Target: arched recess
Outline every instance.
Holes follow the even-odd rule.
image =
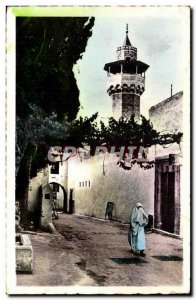
[[[60,210],[64,212],[65,213],[67,213],[67,193],[64,187],[60,184],[56,182],[50,182],[49,184],[52,190],[53,194],[53,199],[57,198],[56,199],[57,210]],[[60,197],[63,199],[58,199],[58,197]]]
[[[54,231],[55,231],[52,221],[52,214],[54,213],[53,206],[53,200],[55,199],[54,188],[52,187],[56,186],[60,187],[62,189],[63,195],[63,204],[62,208],[63,212],[67,212],[67,194],[63,186],[55,182],[51,182],[42,187],[41,204],[41,217],[40,224],[42,229],[53,232]]]
[[[42,229],[44,229],[48,230],[52,225],[52,206],[53,192],[51,186],[48,184],[46,184],[42,189],[41,207],[41,220],[40,224]]]

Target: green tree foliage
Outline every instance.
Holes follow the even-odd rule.
[[[111,117],[107,125],[102,122],[98,125],[97,120],[98,112],[89,118],[85,117],[85,118],[80,117],[80,118],[72,122],[70,129],[70,134],[64,142],[62,146],[73,146],[77,148],[85,148],[85,146],[90,146],[90,152],[91,156],[95,155],[96,146],[106,146],[109,152],[113,146],[117,153],[123,145],[125,149],[123,158],[125,159],[127,153],[129,153],[129,147],[132,146],[136,147],[139,151],[139,147],[148,148],[154,145],[161,145],[164,147],[175,143],[179,145],[182,140],[183,134],[179,132],[167,133],[161,133],[157,131],[153,128],[153,124],[143,116],[140,116],[139,122],[132,114],[132,117],[128,119],[121,118],[117,120]],[[123,167],[123,163],[120,164],[120,166]],[[153,163],[150,164],[152,167]]]
[[[92,34],[91,30],[94,23],[94,18],[82,17],[63,17],[59,18],[53,17],[32,17],[30,18],[16,17],[16,24],[16,103],[17,116],[22,117],[30,113],[28,103],[33,103],[40,107],[45,111],[49,113],[56,112],[58,119],[62,119],[66,113],[68,120],[74,120],[79,109],[79,92],[72,69],[77,60],[81,58],[87,44],[88,39]]]
[[[55,113],[49,115],[40,108],[33,104],[29,104],[29,109],[31,112],[30,114],[22,118],[18,117],[16,119],[16,127],[17,131],[16,140],[16,174],[20,167],[21,162],[26,152],[29,144],[35,145],[36,153],[31,155],[35,159],[39,160],[40,164],[39,168],[43,167],[43,165],[47,163],[47,154],[48,148],[55,144],[56,145],[61,145],[67,138],[69,134],[70,125],[67,121],[66,118],[60,122],[59,122]]]
[[[124,147],[133,146],[137,146],[150,147],[154,145],[166,145],[170,144],[175,143],[179,144],[182,138],[182,133],[178,132],[163,134],[157,131],[153,128],[153,124],[143,116],[140,117],[140,122],[136,121],[136,120],[133,114],[129,119],[120,118],[118,121],[113,118],[109,118],[109,122],[108,126],[101,122],[101,131],[100,129],[101,142],[106,144],[107,147],[114,146],[126,146]]]
[[[77,18],[33,17],[29,18],[17,17],[16,20],[16,125],[16,195],[20,202],[22,221],[24,225],[27,221],[27,208],[28,186],[29,178],[36,175],[38,169],[46,166],[48,149],[52,145],[57,145],[67,139],[69,127],[68,121],[75,120],[79,107],[79,92],[72,69],[77,60],[81,59],[89,38],[92,34],[92,29],[94,22],[94,18],[82,17]]]
[[[77,60],[81,58],[87,44],[88,39],[92,34],[91,30],[94,23],[94,18],[81,17],[79,18],[69,17],[53,18],[43,17],[30,17],[32,18],[16,17],[16,112],[17,116],[16,131],[17,135],[16,152],[16,174],[20,166],[20,162],[25,153],[25,150],[29,142],[36,144],[38,153],[40,146],[43,150],[43,143],[47,146],[51,143],[58,144],[63,133],[67,132],[67,121],[75,119],[79,108],[79,93],[72,69]]]
[[[82,147],[84,147],[84,145],[90,145],[88,146],[99,145],[100,143],[100,133],[96,120],[98,116],[98,113],[94,113],[91,117],[87,117],[83,118],[81,117],[73,122],[72,123],[70,129],[70,138],[65,142],[69,145],[72,145],[77,148]]]
[[[152,168],[156,161],[149,161],[145,153],[142,153],[143,158],[145,158],[144,162],[137,160],[139,148],[148,148],[154,145],[160,145],[164,147],[175,143],[179,145],[182,140],[183,135],[181,132],[165,133],[161,133],[155,130],[152,123],[143,116],[141,114],[139,122],[133,115],[128,119],[121,118],[117,120],[111,117],[107,125],[100,121],[100,126],[97,125],[96,119],[98,114],[94,114],[91,118],[80,119],[75,121],[71,129],[74,139],[72,139],[72,144],[76,147],[83,147],[86,145],[90,146],[90,152],[91,156],[95,155],[96,146],[105,145],[110,153],[111,147],[115,147],[115,152],[118,152],[123,145],[124,149],[124,154],[121,160],[118,161],[118,165],[126,170],[130,170],[134,164],[138,164],[141,168],[146,169]],[[135,148],[132,158],[127,166],[127,156],[130,145]]]
[[[124,155],[118,163],[119,167],[121,167],[126,170],[130,170],[134,164],[138,164],[141,168],[146,169],[154,168],[155,160],[149,161],[145,153],[143,153],[144,162],[137,160],[138,154],[140,147],[144,148],[148,148],[154,145],[160,145],[164,147],[175,143],[179,145],[182,139],[183,134],[181,132],[165,133],[161,133],[157,131],[153,128],[153,124],[143,116],[140,116],[140,120],[137,122],[133,114],[131,118],[127,119],[120,118],[118,121],[110,117],[108,127],[101,121],[101,130],[100,134],[101,138],[101,143],[107,146],[108,150],[110,150],[111,146],[115,146],[116,152],[120,149],[121,145],[125,147],[124,151]],[[130,160],[126,158],[129,151],[130,146],[136,147],[133,153],[132,159]]]

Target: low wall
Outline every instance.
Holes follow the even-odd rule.
[[[28,235],[22,234],[18,234],[16,237],[16,272],[28,273],[32,273],[33,271],[33,250],[31,242]]]

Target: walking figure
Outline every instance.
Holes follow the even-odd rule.
[[[145,239],[144,226],[147,225],[148,221],[148,216],[144,210],[143,206],[141,203],[137,203],[133,209],[131,214],[130,223],[130,230],[128,235],[128,239],[131,246],[131,253],[138,254],[141,256],[146,256],[145,252],[144,254],[145,246]]]
[[[112,202],[107,202],[106,210],[105,215],[105,220],[107,215],[108,217],[108,218],[110,221],[111,223],[112,219],[112,216],[114,203]]]
[[[52,201],[52,218],[59,219],[59,216],[57,212],[56,205],[56,201],[54,198]]]

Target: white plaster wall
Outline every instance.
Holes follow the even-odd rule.
[[[165,133],[183,132],[183,92],[181,91],[172,96],[172,97],[165,100],[150,108],[149,113],[149,117],[152,123],[154,128],[160,132]],[[182,179],[183,165],[183,147],[187,147],[185,146],[182,141],[180,145],[176,144],[177,143],[164,147],[161,146],[151,147],[150,152],[151,156],[160,157],[165,156],[171,154],[177,154],[176,159],[177,159],[176,163],[180,165],[180,182],[182,182],[181,177]],[[182,221],[180,224],[180,233],[182,236]],[[183,214],[182,207],[181,209],[181,217]],[[180,200],[182,205],[183,200],[182,197]],[[180,185],[180,191],[181,189],[181,183]]]
[[[161,132],[171,132],[178,131],[182,132],[183,109],[183,92],[179,92],[172,96],[172,98],[169,98],[161,102],[154,106],[149,109],[149,117],[153,124],[153,127],[157,130]]]
[[[59,192],[57,192],[56,207],[58,209],[63,209],[64,201],[64,194],[62,188],[59,187]]]
[[[59,174],[51,174],[50,172],[51,166],[49,166],[49,183],[54,182],[58,183],[64,187],[66,190],[67,186],[67,163],[68,162],[64,161],[61,163],[60,161],[59,166]]]
[[[133,207],[136,202],[140,202],[143,203],[147,213],[154,214],[154,168],[150,170],[143,170],[138,166],[134,166],[131,170],[127,171],[124,170],[117,165],[118,158],[113,156],[112,162],[107,158],[104,164],[105,176],[103,173],[103,155],[99,155],[99,158],[96,162],[93,158],[85,161],[80,162],[77,158],[70,159],[68,171],[69,173],[69,179],[68,183],[70,188],[74,187],[75,211],[77,213],[93,216],[104,219],[106,206],[108,201],[114,202],[114,206],[113,219],[126,223],[129,222],[130,214]],[[79,187],[79,183],[87,180],[90,180],[91,187]]]
[[[167,133],[182,132],[183,128],[182,129],[183,121],[183,92],[178,92],[171,98],[169,98],[161,102],[154,106],[149,109],[149,117],[153,125],[154,129],[162,133]],[[180,158],[181,156],[182,158],[183,146],[182,142],[180,146],[175,143],[175,144],[170,145],[165,147],[160,146],[156,146],[155,156],[162,156],[170,154],[178,154]]]

